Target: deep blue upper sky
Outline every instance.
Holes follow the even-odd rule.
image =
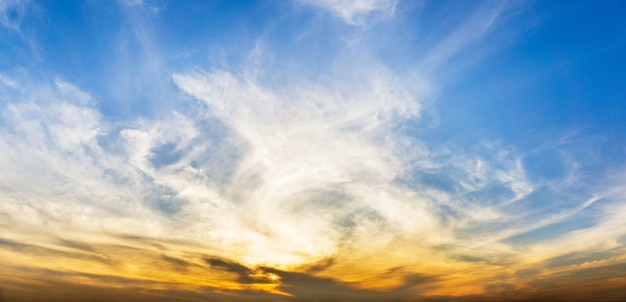
[[[195,66],[236,68],[261,38],[274,55],[274,61],[293,60],[309,68],[323,68],[335,59],[345,46],[342,42],[359,31],[374,55],[394,68],[402,70],[419,69],[423,55],[460,26],[477,10],[474,4],[449,1],[426,2],[422,4],[399,2],[394,20],[379,20],[366,25],[367,29],[357,28],[328,18],[299,5],[285,2],[224,1],[169,3],[162,1],[146,2],[150,8],[129,7],[112,1],[48,1],[34,3],[21,11],[5,11],[7,21],[19,25],[19,30],[2,30],[0,68],[5,71],[23,68],[43,77],[60,76],[98,95],[102,106],[111,115],[125,115],[118,107],[145,114],[147,104],[164,97],[152,91],[171,90],[168,74]],[[528,137],[547,130],[601,133],[616,143],[624,143],[624,81],[626,69],[621,58],[626,46],[626,26],[621,14],[624,5],[618,1],[590,2],[541,1],[533,4],[521,4],[498,18],[505,19],[478,41],[470,41],[465,49],[451,56],[445,64],[430,72],[437,87],[438,117],[450,122],[441,122],[443,136],[463,135],[472,140],[483,137],[505,140],[509,143],[523,142],[536,143]],[[122,87],[112,87],[111,83],[126,82]],[[453,123],[460,119],[468,119],[463,123]],[[471,128],[468,132],[454,127]]]

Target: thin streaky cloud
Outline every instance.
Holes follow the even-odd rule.
[[[372,14],[393,15],[398,1],[396,0],[364,0],[360,1],[350,0],[298,0],[297,2],[308,5],[315,6],[330,12],[340,18],[348,24],[355,25],[361,25],[365,23],[367,17]]]

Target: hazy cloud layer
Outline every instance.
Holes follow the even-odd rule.
[[[298,0],[297,2],[317,7],[327,11],[340,18],[345,22],[349,24],[356,25],[364,24],[366,18],[369,15],[376,13],[386,15],[393,15],[398,0],[364,0],[360,1],[350,0]]]
[[[30,4],[31,0],[4,0],[0,2],[0,24],[4,26],[5,28],[19,32],[20,24]]]

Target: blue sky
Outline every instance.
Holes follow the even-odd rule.
[[[58,297],[93,286],[118,289],[121,295],[144,295],[140,288],[156,289],[153,298],[244,300],[254,299],[308,301],[318,290],[329,292],[323,299],[454,299],[550,298],[551,292],[566,297],[623,299],[626,232],[625,221],[626,85],[626,24],[621,1],[407,1],[385,0],[204,1],[60,1],[0,0],[0,218],[0,253],[5,260],[2,292],[10,302],[29,298],[30,279],[50,285],[63,281]],[[169,278],[152,272],[171,271]]]

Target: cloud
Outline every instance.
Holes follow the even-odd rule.
[[[145,2],[142,0],[123,0],[119,2],[123,3],[124,5],[131,6],[136,6],[141,5]]]
[[[461,150],[456,147],[431,144],[403,131],[404,122],[418,119],[421,106],[419,100],[396,74],[382,67],[370,65],[363,74],[332,74],[322,83],[298,79],[278,84],[259,81],[259,73],[235,73],[218,70],[210,72],[199,70],[173,76],[174,82],[183,90],[207,106],[201,114],[207,119],[215,119],[227,129],[237,157],[232,162],[232,175],[219,191],[219,200],[225,204],[235,204],[252,230],[261,230],[269,241],[259,246],[260,241],[245,243],[256,252],[241,258],[249,264],[281,265],[273,259],[282,259],[282,269],[332,259],[333,263],[318,273],[323,276],[338,276],[370,286],[392,287],[402,283],[405,273],[420,271],[441,272],[450,263],[463,263],[454,253],[465,250],[468,256],[486,257],[496,263],[517,255],[514,247],[498,242],[517,224],[527,224],[527,220],[517,220],[519,215],[532,209],[514,209],[516,204],[534,192],[536,186],[527,177],[521,156],[496,143],[485,143],[475,150]],[[379,282],[380,276],[393,267],[404,267],[407,271],[388,278],[385,284]],[[448,254],[439,252],[439,246],[454,243],[458,250]],[[412,267],[406,265],[415,257],[431,260]],[[276,255],[261,260],[258,255]],[[383,265],[379,260],[382,256],[387,260]]]
[[[330,12],[340,18],[347,23],[353,25],[363,24],[367,16],[374,13],[393,15],[398,1],[396,0],[331,0],[298,0],[298,2],[308,5],[315,6],[319,8]]]
[[[396,117],[410,118],[419,115],[419,103],[394,80],[394,75],[381,69],[371,77],[355,78],[349,85],[328,89],[311,82],[304,87],[267,88],[251,79],[225,72],[175,75],[176,82],[193,93],[207,93],[207,100],[215,100],[210,109],[201,104],[196,104],[196,114],[174,113],[163,118],[116,122],[103,118],[88,94],[64,80],[35,84],[4,76],[14,84],[3,87],[12,101],[3,104],[1,179],[3,184],[1,212],[7,223],[2,225],[8,240],[19,242],[39,241],[57,248],[75,249],[77,245],[67,242],[82,242],[99,234],[131,232],[135,236],[184,238],[195,242],[220,243],[204,247],[216,256],[235,259],[249,266],[266,265],[285,269],[322,260],[340,251],[345,240],[354,240],[363,246],[356,249],[365,254],[369,248],[384,249],[395,233],[425,234],[437,224],[428,214],[424,203],[413,203],[414,194],[393,182],[404,171],[395,142]],[[54,238],[60,233],[65,234],[62,243]],[[194,83],[206,91],[192,91]],[[45,230],[32,231],[46,224]],[[355,91],[353,84],[363,88]],[[385,106],[378,99],[386,99]]]
[[[1,24],[8,29],[20,32],[19,31],[21,22],[30,4],[31,0],[4,0],[0,2],[0,24]]]
[[[410,118],[419,114],[419,103],[395,81],[392,74],[382,69],[362,78],[334,83],[347,83],[331,89],[308,83],[305,87],[264,87],[254,79],[221,71],[174,74],[174,80],[183,90],[205,102],[210,107],[206,115],[216,118],[232,131],[241,156],[235,164],[233,177],[224,189],[223,199],[246,210],[247,223],[271,235],[277,247],[294,247],[284,252],[312,256],[300,260],[310,261],[333,254],[343,233],[355,231],[350,224],[362,222],[361,228],[372,223],[371,230],[363,229],[363,239],[380,226],[404,232],[423,232],[435,226],[424,210],[425,205],[410,200],[412,193],[394,184],[395,179],[405,173],[394,137],[402,136],[394,131],[398,117]],[[264,251],[263,255],[271,255],[272,251]],[[280,259],[290,259],[285,254]],[[416,222],[415,217],[423,218]]]
[[[434,27],[428,32],[440,34],[439,39],[423,46],[425,51],[420,55],[418,65],[422,72],[436,76],[442,81],[446,81],[445,78],[460,74],[464,70],[503,48],[514,41],[517,36],[516,28],[512,26],[504,26],[510,22],[529,5],[511,1],[503,1],[501,2],[485,2],[478,5],[471,5],[462,7],[468,12],[457,16],[451,17],[444,15],[434,23],[428,25]]]
[[[615,206],[619,189],[565,208],[562,212],[537,220],[542,211],[528,200],[544,186],[529,179],[521,155],[495,142],[485,142],[470,151],[430,142],[405,131],[405,122],[420,119],[421,101],[399,76],[383,66],[370,64],[363,73],[330,72],[322,82],[299,77],[279,82],[268,81],[260,68],[252,72],[194,70],[171,77],[184,94],[182,110],[157,117],[118,121],[103,118],[90,94],[60,78],[38,84],[4,74],[2,91],[8,101],[3,104],[1,172],[2,253],[20,265],[42,269],[68,265],[115,272],[117,277],[145,279],[155,267],[173,272],[158,282],[193,282],[182,275],[195,275],[209,267],[214,268],[203,280],[208,286],[238,291],[248,288],[269,293],[308,295],[305,288],[287,284],[289,274],[301,274],[324,285],[347,282],[366,288],[419,290],[419,284],[407,281],[425,272],[435,275],[458,272],[446,282],[482,282],[493,277],[493,269],[505,264],[522,271],[578,253],[594,251],[595,255],[624,245],[617,239],[624,235],[618,208],[602,213],[602,221],[585,230],[568,231],[550,245],[538,241],[527,244],[505,239],[576,217],[600,201]],[[271,271],[280,272],[281,283],[268,282]],[[462,270],[482,269],[468,279]],[[612,257],[603,262],[608,265],[623,261]],[[438,295],[432,289],[424,295]],[[142,267],[139,273],[129,267]]]
[[[142,178],[138,170],[124,168],[126,160],[113,151],[117,146],[102,146],[114,132],[111,124],[104,120],[88,95],[69,83],[59,80],[51,84],[37,84],[22,82],[14,88],[7,89],[11,101],[2,105],[2,137],[0,141],[2,152],[0,180],[2,178],[2,213],[9,216],[14,225],[9,233],[17,236],[22,231],[48,223],[48,231],[59,231],[67,229],[90,231],[117,230],[121,231],[136,227],[146,230],[152,227],[132,226],[142,214],[151,215],[139,202],[140,198],[129,184]],[[124,225],[124,219],[132,225]]]

